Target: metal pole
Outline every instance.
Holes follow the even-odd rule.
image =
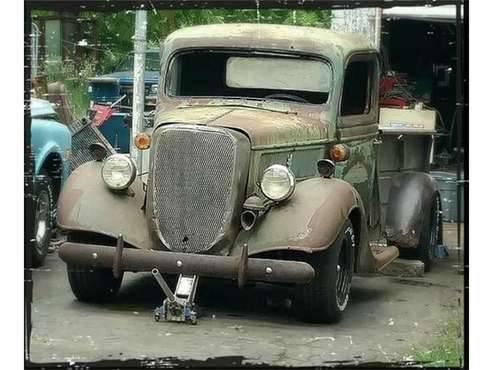
[[[462,208],[462,196],[461,192],[463,188],[462,169],[462,155],[461,151],[462,139],[462,125],[463,103],[463,91],[462,60],[462,27],[461,4],[456,4],[456,55],[457,58],[456,63],[456,120],[457,140],[457,191],[457,217],[458,223],[457,238],[459,258],[459,268],[462,272],[464,267],[464,261],[462,256],[461,249],[463,246],[461,238]]]
[[[34,23],[32,23],[31,26],[31,76],[33,77],[37,76],[38,72],[38,49],[39,31],[38,26]]]
[[[133,78],[134,84],[133,89],[132,120],[130,150],[131,157],[136,161],[137,171],[138,173],[142,173],[142,153],[133,145],[135,136],[142,131],[144,118],[145,94],[145,71],[147,19],[147,14],[146,10],[137,10],[136,13],[135,24],[134,47],[134,73]]]
[[[375,11],[375,45],[376,49],[380,51],[381,46],[381,42],[382,16],[382,8],[376,8]]]

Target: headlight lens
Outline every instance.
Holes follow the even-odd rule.
[[[268,198],[274,201],[281,201],[287,199],[293,194],[295,187],[295,176],[288,168],[282,165],[277,164],[269,167],[264,171],[260,185],[262,193]]]
[[[136,175],[136,168],[131,159],[125,155],[121,154],[113,154],[106,159],[103,164],[101,173],[104,181],[109,188],[117,190],[122,190],[128,188],[134,180]]]

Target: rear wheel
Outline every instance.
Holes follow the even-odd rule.
[[[425,218],[419,244],[416,250],[416,257],[424,263],[426,272],[430,271],[432,267],[436,245],[439,243],[440,237],[441,225],[440,202],[440,198],[438,194],[435,194],[432,201],[429,213]]]
[[[305,321],[316,322],[330,323],[339,321],[348,304],[351,286],[352,276],[354,269],[355,239],[353,226],[348,219],[345,224],[335,243],[326,250],[320,253],[315,253],[309,256],[306,261],[311,264],[315,271],[315,276],[311,283],[297,286],[297,297],[296,301],[298,316]]]
[[[106,268],[99,268],[83,266],[71,265],[67,264],[67,269],[68,277],[72,292],[78,300],[89,302],[106,302],[111,300],[115,297],[119,290],[122,282],[123,276],[116,278],[113,275],[112,269]],[[84,238],[84,240],[77,239],[76,241],[90,243],[94,244],[98,244],[94,238]],[[69,241],[75,241],[69,234]]]
[[[33,246],[31,249],[31,263],[33,267],[38,267],[42,265],[47,254],[51,238],[54,228],[53,212],[54,214],[55,204],[54,193],[52,183],[50,178],[46,173],[42,173],[37,179],[34,188],[35,209],[34,222],[34,239]]]

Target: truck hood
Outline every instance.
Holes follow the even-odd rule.
[[[162,125],[175,123],[203,125],[230,128],[244,133],[249,137],[252,149],[261,149],[267,147],[273,147],[292,146],[306,144],[324,143],[328,141],[328,127],[320,121],[319,117],[313,117],[301,116],[291,111],[276,111],[268,109],[244,106],[227,106],[207,107],[199,106],[197,107],[183,107],[168,111],[162,111],[157,114],[155,128]]]
[[[116,72],[104,75],[99,77],[108,78],[114,78],[118,79],[120,84],[126,85],[133,84],[133,71],[122,71],[120,72]],[[145,84],[157,84],[159,79],[159,72],[155,71],[146,71],[144,76]]]
[[[34,118],[42,118],[47,117],[54,118],[58,115],[49,101],[35,98],[31,98],[30,105],[31,113],[31,117]]]

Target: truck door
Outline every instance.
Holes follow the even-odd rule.
[[[343,150],[347,151],[347,158],[336,162],[335,176],[352,184],[358,191],[363,201],[369,225],[373,226],[378,223],[379,215],[378,188],[376,163],[378,136],[378,96],[379,66],[377,53],[361,53],[350,56],[346,62],[342,94],[340,99],[336,133],[337,137],[337,145]]]

